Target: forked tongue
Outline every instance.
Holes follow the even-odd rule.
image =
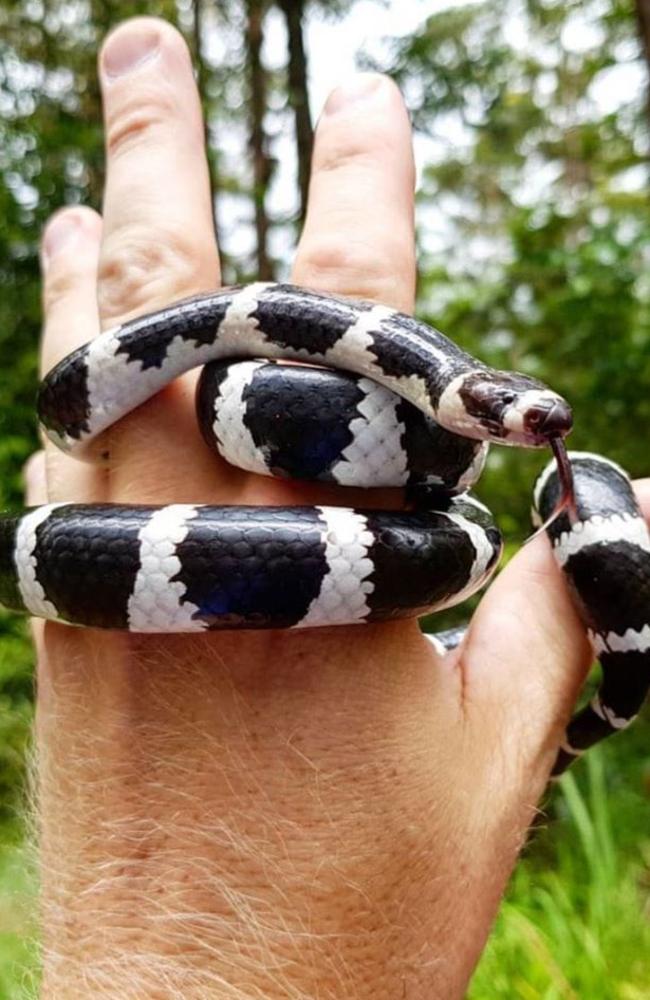
[[[549,442],[555,459],[561,490],[559,498],[552,512],[540,527],[530,536],[526,540],[524,544],[527,544],[544,532],[557,518],[561,514],[566,511],[572,524],[578,519],[572,466],[568,456],[564,439],[559,436],[551,437]]]

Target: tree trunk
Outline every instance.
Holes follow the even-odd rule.
[[[80,80],[79,116],[85,131],[90,123],[96,123],[101,129],[102,113],[102,99],[95,59],[88,59],[88,67],[86,75],[80,66],[76,75],[83,74]],[[86,198],[90,206],[101,212],[105,182],[105,162],[103,141],[87,143],[84,159],[86,176]],[[90,19],[96,34],[98,47],[114,26],[108,6],[101,0],[92,0],[90,7]],[[52,13],[45,4],[45,14]]]
[[[638,27],[641,44],[645,59],[647,72],[646,89],[648,114],[650,119],[650,0],[636,0],[636,10]]]
[[[264,117],[267,105],[267,75],[261,60],[261,51],[263,40],[263,20],[265,5],[264,0],[247,0],[246,5],[247,22],[246,31],[248,70],[249,74],[249,113],[250,127],[249,138],[253,164],[254,187],[253,191],[257,248],[257,276],[259,280],[272,280],[274,276],[272,263],[268,253],[268,243],[269,221],[266,209],[266,195],[272,172],[271,161],[267,152],[267,140],[264,128]]]
[[[288,92],[289,102],[294,114],[300,201],[300,218],[303,222],[306,212],[313,140],[313,130],[308,100],[307,63],[303,31],[306,0],[277,0],[286,22],[288,37]]]
[[[193,0],[193,54],[197,72],[197,82],[204,119],[204,128],[211,197],[212,218],[216,241],[219,246],[218,203],[218,170],[215,165],[218,161],[218,151],[211,148],[209,128],[210,110],[208,102],[208,71],[203,56],[204,20],[204,9],[203,0]]]

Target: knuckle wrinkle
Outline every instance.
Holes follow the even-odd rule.
[[[105,247],[99,266],[99,295],[102,315],[106,318],[121,317],[130,313],[144,312],[159,305],[169,303],[196,290],[201,275],[201,249],[179,234],[152,230],[141,234],[123,234]]]
[[[113,158],[130,149],[150,142],[161,128],[173,126],[173,122],[179,113],[174,99],[162,89],[154,95],[138,93],[129,99],[127,103],[108,116],[106,131],[106,144],[108,156]]]

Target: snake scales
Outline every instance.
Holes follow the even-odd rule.
[[[626,475],[617,465],[592,454],[572,454],[573,486],[562,440],[572,427],[571,409],[562,398],[531,377],[489,368],[425,324],[387,307],[319,294],[288,285],[258,283],[186,300],[106,332],[64,359],[43,379],[38,404],[41,426],[58,447],[79,455],[106,429],[185,371],[205,364],[197,397],[197,415],[206,442],[230,462],[253,472],[367,487],[405,486],[409,503],[397,511],[318,506],[271,508],[171,504],[166,506],[52,504],[0,517],[0,603],[11,609],[73,624],[145,632],[194,632],[222,628],[293,628],[364,623],[423,614],[458,603],[482,586],[497,566],[502,540],[488,510],[467,492],[481,473],[488,442],[527,447],[553,446],[559,464],[549,464],[536,485],[536,510],[543,521],[556,512],[546,530],[603,667],[604,682],[597,696],[572,720],[555,768],[557,774],[588,746],[631,721],[641,705],[650,681],[650,539]]]

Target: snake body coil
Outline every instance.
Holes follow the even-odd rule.
[[[575,518],[563,511],[547,528],[555,557],[568,582],[579,614],[586,627],[593,650],[602,667],[603,681],[595,697],[570,721],[565,740],[555,765],[555,774],[560,773],[589,746],[625,727],[633,721],[643,704],[650,684],[650,534],[626,473],[615,463],[591,453],[571,452],[575,489]],[[555,507],[560,489],[556,472],[552,466],[542,472],[535,489],[535,505],[541,518],[547,518]]]
[[[39,416],[44,430],[59,447],[80,455],[99,434],[184,372],[204,364],[197,400],[199,422],[206,441],[230,462],[253,472],[361,486],[403,486],[421,496],[436,495],[439,510],[417,508],[392,512],[332,507],[252,508],[173,504],[160,507],[73,504],[51,505],[0,518],[0,604],[39,616],[89,626],[156,632],[197,631],[218,628],[286,628],[358,623],[420,615],[461,601],[484,583],[497,565],[502,541],[486,509],[466,493],[481,472],[488,441],[542,448],[570,431],[572,414],[564,399],[527,375],[491,370],[425,324],[386,307],[319,294],[287,285],[257,284],[196,297],[110,330],[61,361],[46,377],[39,393]],[[588,736],[567,744],[567,757],[618,723],[618,701],[606,700],[589,717]],[[557,474],[549,470],[538,490],[539,510],[545,517],[558,497]],[[576,523],[563,530],[577,536],[579,523],[598,535],[594,510],[578,502]],[[581,592],[590,628],[612,646],[612,628],[602,632],[598,608],[590,619],[593,598]],[[611,562],[620,555],[610,528],[597,555]],[[548,530],[567,572],[572,561],[554,533],[563,522],[559,518]],[[636,706],[648,677],[647,663],[639,669],[633,702]],[[620,475],[611,464],[594,459],[603,482]],[[650,646],[646,617],[637,646]],[[644,586],[649,586],[650,566],[643,564]],[[647,535],[632,542],[645,552]],[[304,364],[276,364],[279,358]]]

